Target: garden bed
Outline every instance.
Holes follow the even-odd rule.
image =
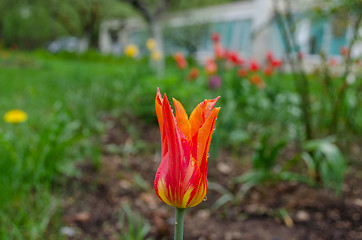
[[[148,222],[150,227],[147,236],[156,239],[172,239],[174,209],[159,200],[153,189],[154,178],[160,159],[160,143],[158,126],[145,126],[136,121],[137,126],[141,129],[137,137],[119,121],[110,119],[113,126],[109,129],[103,139],[103,156],[98,170],[92,163],[86,162],[79,165],[80,177],[69,178],[69,187],[63,198],[63,216],[66,225],[70,228],[69,239],[117,239],[128,230],[130,217],[138,215],[142,216],[141,227]],[[222,196],[219,192],[209,189],[206,201],[186,212],[184,239],[230,239],[274,240],[309,239],[313,240],[322,239],[362,239],[362,187],[360,183],[362,179],[362,166],[356,166],[348,175],[343,186],[342,197],[336,197],[334,192],[315,188],[296,182],[281,182],[274,185],[264,185],[256,187],[249,191],[240,202],[235,204],[227,203],[217,209],[213,208],[215,202]],[[217,158],[210,158],[208,180],[235,191],[231,181],[236,176],[248,170],[248,164],[235,160],[228,151],[221,151]],[[124,206],[129,206],[132,210],[132,216],[122,215]]]

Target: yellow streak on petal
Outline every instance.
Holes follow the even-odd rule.
[[[199,185],[197,193],[195,195],[187,207],[193,207],[197,205],[203,201],[206,195],[207,191],[207,185],[204,183],[203,183]]]
[[[182,206],[180,207],[184,208],[188,207],[187,204],[191,196],[191,192],[193,191],[193,188],[190,187],[186,192],[183,197],[182,204]]]
[[[158,193],[158,194],[162,201],[163,201],[167,204],[173,206],[172,202],[167,198],[166,193],[167,192],[169,192],[169,188],[168,190],[163,179],[161,181],[160,179],[157,185]]]

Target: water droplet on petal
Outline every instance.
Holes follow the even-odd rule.
[[[192,166],[195,166],[196,162],[195,160],[192,160],[191,163]]]
[[[207,196],[205,196],[205,199],[204,197],[203,201],[207,201]]]

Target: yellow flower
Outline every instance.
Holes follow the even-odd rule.
[[[124,51],[124,52],[128,57],[132,57],[133,58],[137,56],[139,52],[138,48],[137,46],[133,44],[128,44],[130,45],[127,45]]]
[[[155,49],[157,44],[156,45],[156,41],[152,38],[148,39],[146,43],[146,47],[151,51]]]
[[[4,116],[4,121],[10,123],[19,123],[23,122],[27,120],[27,115],[24,111],[16,109],[15,109],[8,111]]]
[[[161,60],[162,56],[162,53],[158,50],[153,50],[151,54],[151,56],[154,61],[158,61]]]

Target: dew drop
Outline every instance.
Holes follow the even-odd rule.
[[[196,162],[195,160],[192,160],[191,163],[192,166],[195,166]]]
[[[179,223],[175,222],[175,226],[176,225]]]
[[[204,197],[203,201],[207,201],[207,196],[205,196],[205,199]]]

